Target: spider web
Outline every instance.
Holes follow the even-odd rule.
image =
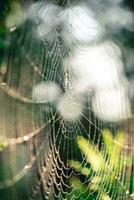
[[[90,140],[99,148],[101,148],[102,156],[106,159],[107,153],[102,141],[102,132],[105,127],[115,133],[119,130],[122,124],[111,122],[106,123],[95,116],[91,104],[92,92],[90,89],[84,98],[84,103],[77,101],[75,102],[83,109],[79,111],[79,117],[75,120],[66,120],[57,108],[57,102],[53,101],[41,102],[31,98],[33,88],[40,83],[52,83],[57,84],[61,91],[60,97],[69,92],[74,80],[74,74],[63,66],[64,60],[69,58],[72,52],[70,47],[63,39],[61,35],[61,27],[56,26],[53,33],[54,39],[50,37],[44,38],[40,31],[40,38],[35,35],[36,30],[40,24],[28,18],[20,27],[15,27],[15,31],[11,31],[6,35],[10,45],[8,50],[5,54],[1,68],[3,69],[0,88],[0,105],[1,137],[5,144],[6,148],[0,154],[0,191],[1,199],[5,200],[26,199],[87,199],[94,199],[94,195],[95,191],[91,191],[89,186],[90,181],[94,176],[94,172],[88,177],[83,177],[82,173],[75,170],[69,163],[70,160],[80,160],[83,168],[89,164],[86,159],[86,156],[79,151],[76,141],[77,136],[82,136]],[[133,165],[127,166],[121,164],[125,162],[124,155],[132,154],[132,145],[131,141],[133,131],[133,127],[128,130],[129,124],[125,123],[125,129],[129,135],[129,144],[124,147],[120,162],[121,169],[117,173],[117,182],[125,183],[125,191],[123,194],[117,191],[116,185],[111,194],[111,199],[125,199],[129,198],[133,199],[132,195],[128,198],[128,193],[130,186],[130,182],[133,172]],[[112,186],[104,175],[100,189],[95,198],[96,199],[101,199],[102,191],[107,191],[108,195],[111,191]],[[78,188],[69,181],[72,177],[80,177],[82,187],[84,187],[83,197],[77,192]],[[97,172],[97,176],[102,176],[102,170]],[[114,153],[116,158],[116,152],[112,152]],[[84,198],[84,192],[86,196]]]

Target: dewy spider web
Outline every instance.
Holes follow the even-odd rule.
[[[102,170],[96,171],[97,177],[102,176],[98,192],[90,189],[90,182],[94,176],[95,172],[93,172],[87,176],[85,178],[80,170],[76,170],[69,164],[71,160],[81,160],[81,166],[85,167],[89,165],[85,154],[81,154],[76,143],[77,136],[82,136],[92,141],[92,144],[96,144],[96,148],[101,148],[102,157],[106,159],[105,165],[107,166],[107,153],[106,149],[102,143],[102,129],[109,128],[114,134],[121,126],[111,122],[105,123],[95,117],[92,109],[91,100],[93,93],[90,89],[82,97],[82,104],[79,100],[79,96],[76,95],[76,101],[66,102],[74,105],[71,107],[66,107],[72,109],[77,105],[82,109],[78,110],[78,117],[74,120],[71,114],[71,120],[68,112],[60,112],[58,101],[67,93],[71,92],[75,79],[75,74],[63,64],[73,52],[70,46],[70,41],[65,42],[67,37],[65,33],[62,35],[62,28],[58,25],[44,37],[43,30],[37,15],[36,20],[32,20],[29,16],[21,26],[12,28],[7,37],[10,42],[9,50],[5,54],[2,65],[5,69],[1,78],[0,93],[0,109],[1,133],[0,139],[3,143],[3,148],[1,152],[0,178],[0,199],[4,200],[38,199],[102,199],[102,194],[105,190],[107,195],[111,195],[111,199],[133,199],[131,190],[131,198],[129,195],[130,180],[133,175],[133,165],[126,166],[124,156],[132,153],[132,146],[124,146],[122,154],[120,158],[120,170],[117,171],[115,188],[111,189],[113,185],[107,178]],[[40,100],[39,96],[32,98],[32,90],[41,83],[49,83],[58,85],[60,89],[59,96],[54,99]],[[83,196],[78,191],[77,184],[70,183],[71,177],[80,177]],[[118,183],[123,184],[125,188],[123,193],[116,187]],[[78,40],[73,46],[83,51],[82,44],[77,46]],[[41,6],[35,4],[40,11]],[[35,34],[38,28],[39,36]],[[91,41],[85,45],[92,45]],[[106,195],[103,199],[109,199]],[[112,152],[114,153],[116,158],[116,152]]]

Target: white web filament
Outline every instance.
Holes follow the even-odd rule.
[[[0,69],[2,73],[0,88],[0,160],[0,200],[8,200],[9,198],[7,191],[11,192],[10,200],[20,200],[19,195],[26,200],[47,200],[81,199],[115,200],[121,198],[125,200],[129,197],[133,198],[133,188],[130,184],[131,175],[134,175],[132,160],[130,160],[128,165],[126,157],[133,154],[133,127],[130,118],[133,119],[132,108],[132,101],[129,96],[129,82],[125,74],[125,69],[121,46],[113,40],[111,33],[117,32],[126,25],[127,30],[132,30],[132,20],[133,16],[132,12],[121,7],[121,0],[114,2],[109,0],[104,7],[103,1],[87,1],[70,1],[64,2],[61,6],[59,1],[40,1],[20,7],[18,20],[15,17],[15,13],[8,17],[6,23],[10,31],[10,48],[6,51],[3,63],[5,68],[1,67]],[[106,128],[110,130],[105,132],[108,143],[112,144],[112,151],[111,160],[108,158],[111,151],[102,141],[103,131]],[[113,176],[117,160],[119,161],[119,165]],[[110,18],[109,14],[118,11],[115,16]],[[119,134],[121,129],[125,130],[125,135]],[[112,174],[111,179],[107,180],[107,174]],[[124,22],[119,20],[120,17],[126,17]],[[111,184],[114,178],[115,184],[113,189]],[[86,140],[92,142],[84,146]],[[117,185],[121,185],[121,189],[117,191]],[[128,137],[124,143],[124,135]],[[105,166],[100,167],[104,160]],[[79,150],[81,145],[84,151]]]

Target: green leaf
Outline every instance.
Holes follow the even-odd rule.
[[[116,137],[113,137],[111,132],[109,130],[105,129],[102,134],[104,142],[108,156],[109,164],[111,166],[111,170],[112,168],[117,169],[118,169],[120,164],[121,158],[121,152],[123,149],[126,142],[126,138],[124,133],[122,132],[117,132],[115,136]]]
[[[105,160],[104,160],[102,155],[101,154],[98,150],[98,149],[94,147],[95,146],[91,144],[90,141],[81,136],[78,136],[77,138],[77,142],[78,146],[81,151],[86,157],[87,162],[90,164],[91,164],[92,168],[95,172],[102,170],[105,166]]]
[[[5,137],[1,136],[0,137],[0,152],[5,150],[5,149],[8,145],[8,141]]]
[[[92,171],[91,168],[85,167],[83,167],[81,163],[77,161],[71,160],[70,160],[68,164],[70,164],[68,165],[72,167],[76,170],[74,171],[81,172],[81,174],[86,175],[84,176],[89,176],[90,175]]]

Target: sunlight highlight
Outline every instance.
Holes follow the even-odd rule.
[[[81,99],[77,98],[71,94],[67,93],[61,97],[59,102],[57,108],[64,120],[69,121],[74,121],[78,120],[81,116],[82,110],[83,110],[82,108],[82,104]]]
[[[96,115],[101,119],[107,121],[117,121],[125,119],[131,116],[130,105],[129,99],[128,98],[126,94],[126,92],[123,88],[119,88],[117,89],[113,89],[103,90],[97,91],[95,95],[93,96],[92,103],[93,110]]]
[[[32,99],[33,99],[41,103],[41,102],[43,103],[55,100],[59,97],[61,93],[61,89],[59,88],[57,84],[50,82],[44,82],[40,83],[33,87],[32,94]]]
[[[63,28],[62,35],[65,42],[72,46],[72,42],[76,44],[76,42],[82,43],[86,43],[96,41],[99,36],[100,36],[102,32],[102,28],[97,20],[96,20],[94,15],[90,9],[88,9],[86,5],[82,4],[78,5],[76,5],[65,9],[61,14],[61,16],[63,23]]]

